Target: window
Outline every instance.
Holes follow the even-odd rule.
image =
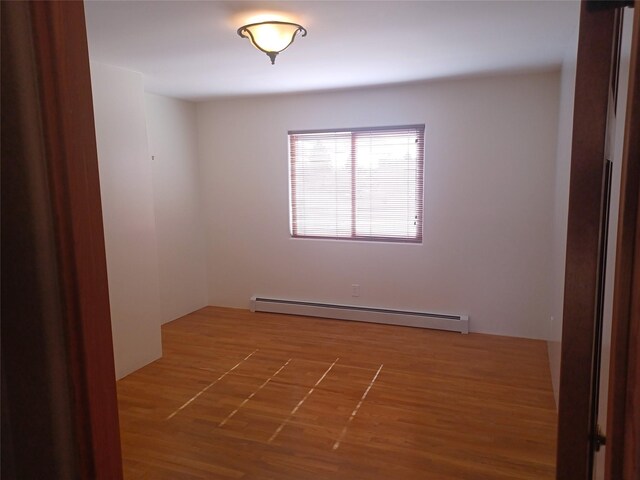
[[[384,127],[344,130],[302,131],[289,132],[290,212],[291,235],[295,237],[395,241],[420,243],[422,239],[424,149],[424,124],[398,127]]]

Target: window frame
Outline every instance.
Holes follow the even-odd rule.
[[[424,210],[425,200],[424,196],[425,174],[425,124],[410,124],[408,125],[398,125],[369,127],[293,130],[287,132],[288,149],[289,201],[289,231],[291,239],[339,240],[348,241],[383,242],[411,244],[423,244]],[[419,144],[418,149],[421,156],[416,163],[419,173],[419,178],[416,184],[416,207],[419,212],[415,237],[374,236],[370,235],[357,235],[356,230],[356,192],[357,185],[355,173],[356,168],[355,145],[355,139],[360,135],[395,130],[416,130]],[[294,180],[295,170],[295,144],[292,140],[292,135],[346,133],[351,134],[351,166],[350,170],[351,176],[351,236],[313,235],[304,235],[296,232],[295,211],[297,207],[295,199],[295,184]]]

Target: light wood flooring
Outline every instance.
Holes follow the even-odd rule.
[[[341,479],[394,480],[415,479],[442,480],[553,479],[556,419],[545,342],[487,335],[445,332],[372,324],[258,313],[241,310],[209,307],[162,326],[164,357],[117,382],[125,479]]]

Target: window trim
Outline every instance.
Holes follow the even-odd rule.
[[[291,135],[316,134],[346,132],[367,132],[393,130],[407,130],[414,129],[418,130],[421,129],[423,134],[425,133],[425,124],[408,124],[406,125],[393,125],[369,127],[355,127],[357,128],[349,127],[341,128],[319,129],[295,130],[289,130],[286,134]]]
[[[368,127],[356,127],[320,129],[292,130],[287,131],[288,151],[289,195],[289,222],[290,238],[297,239],[330,240],[356,241],[413,244],[422,244],[424,236],[424,223],[425,145],[425,124],[409,124],[405,125],[395,125]],[[295,184],[293,180],[295,173],[295,162],[291,162],[295,155],[295,142],[291,142],[291,135],[318,134],[348,132],[352,134],[351,155],[351,175],[352,191],[355,191],[355,143],[354,139],[358,133],[397,130],[417,130],[422,144],[421,179],[416,185],[416,198],[421,204],[421,214],[418,219],[417,234],[416,238],[380,236],[364,236],[355,234],[355,227],[356,223],[354,219],[356,212],[352,207],[351,236],[303,235],[296,233],[295,218],[294,212],[296,208],[295,195]]]

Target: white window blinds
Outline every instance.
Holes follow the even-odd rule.
[[[290,204],[291,233],[293,237],[300,237],[417,242],[422,242],[424,147],[424,124],[398,127],[383,127],[347,130],[333,130],[289,132]]]

